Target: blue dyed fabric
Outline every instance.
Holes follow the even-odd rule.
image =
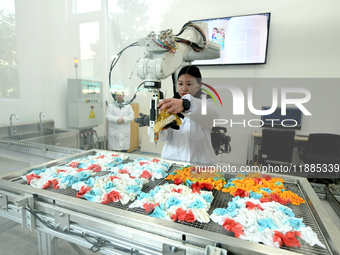
[[[40,169],[36,169],[31,172],[32,173],[33,173],[37,175],[41,175],[40,174],[45,172],[46,170],[47,169],[42,169],[38,170]]]
[[[198,199],[195,200],[195,201],[191,203],[188,207],[194,209],[202,209],[204,208],[204,204]]]
[[[158,187],[155,187],[154,191],[156,192],[156,193],[162,189],[160,186],[156,186]]]
[[[181,204],[181,200],[177,199],[173,197],[169,197],[166,203],[167,208],[170,208],[172,206],[176,206]]]
[[[297,231],[302,227],[306,227],[304,223],[302,221],[304,220],[301,218],[289,218],[282,224],[287,224],[287,223],[296,231]]]
[[[238,211],[239,207],[238,204],[235,202],[228,202],[228,207],[226,208],[227,214],[231,216],[232,217],[236,216],[238,214],[239,210]]]
[[[257,220],[258,226],[259,231],[262,232],[267,228],[272,229],[278,229],[278,226],[274,223],[272,218],[262,218],[264,219],[259,219]]]
[[[187,186],[191,187],[193,183],[192,181],[188,180],[185,181],[186,185]]]
[[[164,219],[166,217],[167,213],[161,209],[159,208],[161,207],[156,207],[153,212],[154,213],[150,214],[150,216],[161,219]]]
[[[155,171],[156,173],[160,173],[162,176],[162,178],[165,178],[167,176],[167,172],[166,174],[163,169],[160,167],[158,167]]]
[[[125,165],[124,164],[120,164],[117,166],[120,170],[121,169],[125,168]]]
[[[95,178],[92,177],[90,178],[86,181],[84,182],[87,186],[92,187],[94,186],[95,182]]]
[[[84,195],[84,198],[88,200],[89,201],[94,202],[96,201],[96,197],[99,196],[103,195],[102,194],[102,192],[98,189],[94,189],[96,190],[91,190]]]
[[[78,179],[71,175],[68,175],[64,177],[62,181],[62,183],[67,183],[66,187],[71,187],[73,184],[78,182]]]
[[[140,191],[141,191],[140,187],[135,185],[129,185],[131,186],[127,186],[126,189],[127,192],[130,193],[136,194]]]
[[[138,196],[137,200],[141,200],[145,198],[153,199],[153,198],[156,193],[156,191],[152,190],[148,193],[146,193],[139,191],[141,192],[136,193],[138,194]]]
[[[82,162],[78,165],[78,168],[84,168],[82,169],[87,168],[88,168],[88,165],[86,163]]]
[[[275,182],[274,185],[275,186],[281,186],[282,185],[283,187],[283,183],[278,181],[279,182]]]
[[[77,172],[76,178],[77,176],[78,180],[83,181],[87,180],[90,176],[92,174],[84,172],[79,172],[78,174]]]
[[[105,191],[109,193],[111,190],[112,192],[112,190],[115,186],[112,182],[108,182],[104,185],[104,189],[107,190]]]
[[[143,183],[143,181],[139,179],[135,178],[134,181],[138,184],[136,185],[141,185],[139,184]]]
[[[260,188],[260,190],[262,190],[268,193],[271,193],[272,192],[271,189],[267,188]]]
[[[232,183],[234,180],[238,180],[240,178],[231,178],[233,179],[229,179],[227,183],[227,184],[224,185],[224,188],[236,187],[236,185]]]
[[[211,203],[213,199],[213,197],[208,193],[204,194],[201,195],[201,196],[206,202]]]
[[[119,164],[122,163],[123,163],[124,160],[122,158],[118,157],[117,157],[113,159],[115,160],[114,161]]]
[[[225,208],[217,208],[212,212],[220,216],[226,215],[228,212]]]
[[[111,167],[116,167],[116,163],[114,162],[109,162],[111,163],[106,163],[105,166],[108,167],[113,168]]]
[[[261,193],[257,193],[250,190],[249,194],[249,198],[258,199],[262,198],[263,195]]]
[[[295,215],[292,211],[292,210],[287,207],[281,206],[277,208],[279,209],[278,210],[282,211],[283,213],[289,217],[295,217]]]
[[[165,163],[160,163],[160,165],[167,168],[168,169],[169,169],[169,165]]]

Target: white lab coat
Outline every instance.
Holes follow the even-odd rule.
[[[207,99],[207,115],[201,115],[201,99],[195,98],[188,94],[182,97],[182,99],[188,99],[191,103],[190,108],[187,112],[182,114],[186,117],[182,120],[182,124],[179,130],[169,129],[160,131],[159,142],[167,141],[162,150],[161,158],[182,161],[189,163],[196,163],[203,164],[208,166],[217,164],[217,159],[212,146],[211,139],[211,131],[214,119],[218,119],[219,113],[217,108],[212,99]],[[149,128],[149,135],[153,134],[151,128]]]
[[[123,106],[122,108],[113,103],[109,105],[106,114],[106,118],[109,122],[108,135],[108,150],[128,150],[130,147],[130,123],[134,118],[134,113],[130,105]],[[117,120],[121,118],[125,121],[121,124],[117,124]]]

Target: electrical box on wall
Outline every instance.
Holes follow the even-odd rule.
[[[68,122],[70,128],[81,129],[95,127],[103,123],[103,83],[101,82],[81,79],[68,79]]]

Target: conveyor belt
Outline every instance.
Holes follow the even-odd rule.
[[[303,222],[306,226],[310,226],[317,235],[320,241],[327,247],[328,247],[326,240],[319,226],[316,221],[308,204],[305,203],[298,206],[290,204],[286,205],[294,212],[296,218],[303,218]],[[323,254],[333,254],[328,250],[320,247],[316,245],[313,247],[306,243],[304,241],[297,237],[302,247],[293,248],[282,246],[282,249],[302,254],[310,254],[314,255]],[[211,221],[208,223],[200,223],[197,221],[192,223],[176,223],[179,224],[183,224],[191,227],[226,235],[234,237],[233,233],[226,230],[221,226]],[[231,202],[233,197],[228,193],[224,193],[220,191],[213,190],[214,199],[208,212],[210,216],[215,208],[227,208],[229,200]],[[146,214],[144,209],[140,208],[128,208],[132,201],[125,205],[121,204],[121,202],[112,202],[104,206],[111,206],[118,209],[131,211],[140,214]],[[146,193],[158,186],[165,184],[166,182],[173,183],[163,179],[153,181],[150,181],[143,186],[142,191]],[[284,182],[286,189],[295,193],[305,200],[307,200],[298,184]],[[76,197],[77,191],[71,188],[53,190],[53,187],[46,190],[67,196]],[[172,165],[168,172],[171,173],[181,166],[176,165]],[[101,176],[110,173],[103,171],[98,173],[94,176]],[[125,160],[124,163],[130,162],[133,160]],[[226,178],[234,178],[234,176],[226,176]],[[25,184],[25,181],[20,183]]]

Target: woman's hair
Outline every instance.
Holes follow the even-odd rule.
[[[178,79],[181,75],[185,74],[189,74],[196,78],[197,82],[200,83],[202,79],[202,78],[199,68],[195,66],[186,66],[182,68],[178,75]]]

